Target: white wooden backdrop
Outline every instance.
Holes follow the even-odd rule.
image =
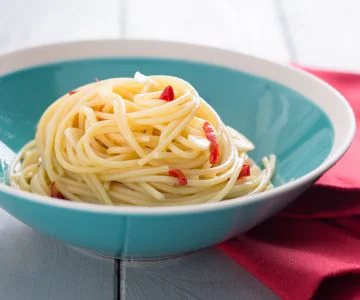
[[[144,38],[193,42],[237,50],[277,61],[286,62],[293,61],[310,66],[356,71],[360,71],[360,19],[358,15],[360,8],[360,0],[220,0],[94,0],[0,0],[0,53],[31,46],[54,42],[104,38]],[[112,260],[86,255],[50,238],[42,236],[0,210],[0,299],[58,300],[69,299],[109,300],[114,299],[140,300],[187,299],[278,299],[271,291],[230,259],[212,248],[180,258],[158,262],[122,262],[119,286],[115,275],[118,265]]]

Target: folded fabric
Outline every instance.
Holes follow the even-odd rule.
[[[340,91],[347,99],[354,110],[357,120],[357,132],[353,143],[343,158],[330,170],[319,179],[314,186],[283,211],[245,234],[217,246],[219,248],[254,275],[283,299],[299,300],[306,299],[360,299],[360,122],[360,75],[347,73],[321,71],[306,68],[304,69],[323,79]]]

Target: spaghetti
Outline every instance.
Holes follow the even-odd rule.
[[[168,76],[146,76],[137,72],[133,78],[113,78],[88,84],[66,94],[52,104],[43,114],[38,124],[35,139],[23,147],[12,166],[10,177],[12,186],[25,191],[72,201],[111,205],[135,205],[150,206],[181,205],[210,202],[214,202],[260,192],[272,188],[271,179],[275,169],[275,156],[263,157],[263,170],[248,157],[247,152],[254,149],[254,145],[244,136],[235,130],[223,124],[220,118],[210,105],[200,98],[196,90],[187,82],[179,78]]]

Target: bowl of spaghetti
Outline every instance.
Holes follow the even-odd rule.
[[[0,56],[0,157],[1,161],[0,206],[12,215],[35,229],[72,245],[104,255],[123,258],[144,259],[174,256],[213,245],[247,230],[279,211],[304,191],[342,156],[350,144],[355,130],[354,115],[344,98],[328,85],[303,71],[235,52],[202,46],[156,41],[118,40],[68,43],[31,48]]]

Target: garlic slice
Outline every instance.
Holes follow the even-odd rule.
[[[244,151],[251,151],[255,149],[255,145],[244,136],[234,129],[228,126],[227,127],[231,134],[234,139],[235,144],[238,150],[243,152]]]
[[[78,142],[83,135],[84,133],[84,131],[80,129],[76,128],[66,128],[64,132],[65,137],[70,143],[73,148],[76,149],[77,145]]]
[[[157,82],[150,78],[150,77],[143,74],[137,71],[134,76],[134,80],[141,84],[146,85],[153,85],[157,86],[158,85]]]

